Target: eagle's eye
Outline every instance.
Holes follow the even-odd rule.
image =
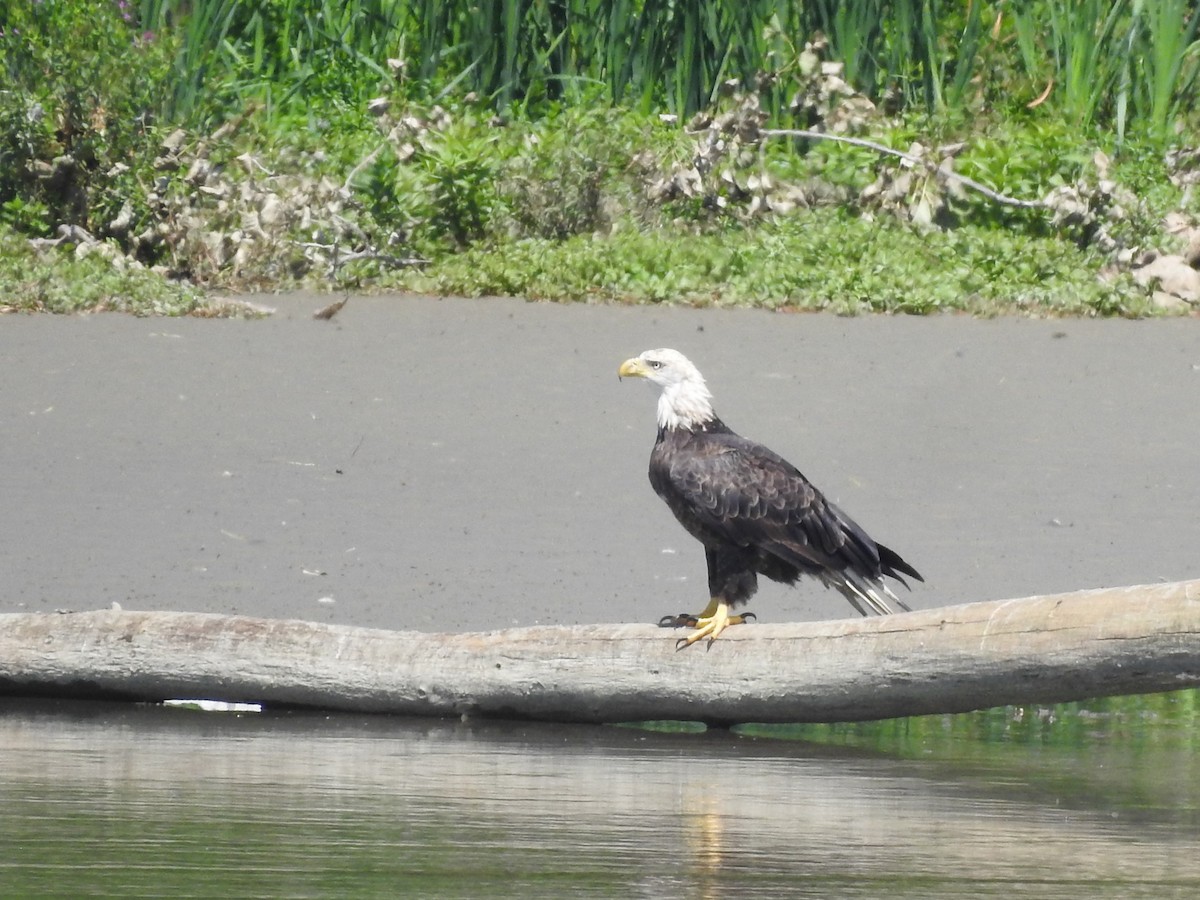
[[[663,362],[659,360],[648,360],[649,366],[653,369],[661,369],[663,365]]]

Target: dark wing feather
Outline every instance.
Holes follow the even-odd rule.
[[[806,571],[824,570],[841,571],[848,566],[868,577],[878,577],[880,566],[876,545],[861,529],[822,496],[796,468],[768,448],[733,433],[700,433],[691,435],[675,451],[664,455],[662,474],[699,526],[720,538],[744,547],[755,546]]]

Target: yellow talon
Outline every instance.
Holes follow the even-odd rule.
[[[744,615],[730,616],[728,603],[714,599],[697,619],[694,626],[697,630],[693,635],[677,640],[677,650],[691,645],[703,639],[708,638],[708,647],[729,626],[743,623],[746,619]]]

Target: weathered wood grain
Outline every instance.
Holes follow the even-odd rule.
[[[424,716],[480,716],[582,722],[676,719],[714,723],[850,721],[1168,690],[1200,684],[1200,580],[960,605],[877,618],[734,627],[713,644],[675,651],[677,632],[636,624],[521,628],[486,633],[444,634],[387,631],[299,621],[170,612],[103,611],[63,614],[0,614],[0,695],[115,697],[148,701],[187,697]]]

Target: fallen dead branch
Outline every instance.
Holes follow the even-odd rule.
[[[643,624],[521,628],[487,633],[441,634],[398,632],[297,621],[171,612],[97,611],[74,614],[0,614],[0,695],[124,698],[143,701],[196,698],[423,716],[485,716],[579,722],[609,722],[657,719],[698,720],[712,723],[845,721],[964,711],[1008,704],[1060,702],[1106,695],[1155,692],[1200,685],[1200,586],[1200,580],[951,606],[887,617],[737,627],[712,645],[675,652],[676,634]]]

